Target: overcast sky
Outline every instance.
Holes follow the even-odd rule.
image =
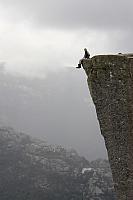
[[[133,1],[129,0],[0,0],[0,59],[6,62],[6,66],[9,70],[38,76],[39,75],[45,75],[48,69],[55,70],[69,66],[75,66],[83,54],[83,48],[86,46],[92,55],[106,53],[129,52],[133,52],[132,43],[133,28],[132,24],[133,14],[132,10],[133,6]]]

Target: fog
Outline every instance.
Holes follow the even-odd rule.
[[[81,71],[78,71],[74,68],[66,68],[65,70],[57,73],[53,72],[48,74],[47,78],[43,79],[33,78],[31,79],[20,76],[15,76],[8,73],[1,72],[0,77],[1,81],[0,90],[0,94],[1,98],[0,105],[1,113],[0,118],[0,122],[1,126],[8,126],[12,127],[21,132],[27,133],[35,137],[45,140],[50,144],[54,144],[61,145],[67,148],[73,148],[77,150],[79,154],[84,156],[91,160],[98,158],[106,158],[106,151],[104,146],[104,142],[100,132],[94,106],[91,99],[87,85],[85,72]]]

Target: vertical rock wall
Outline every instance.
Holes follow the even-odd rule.
[[[118,200],[133,200],[133,59],[131,54],[127,55],[103,55],[95,56],[90,59],[83,59],[83,67],[87,75],[88,79],[88,83],[91,95],[96,108],[97,116],[99,121],[101,132],[104,138],[108,154],[109,160],[113,175],[114,185]]]

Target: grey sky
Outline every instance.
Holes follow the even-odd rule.
[[[131,39],[133,31],[132,25],[133,11],[132,13],[133,2],[130,0],[92,0],[94,1],[86,0],[25,0],[0,0],[0,47],[1,45],[0,56],[1,60],[7,62],[7,69],[21,73],[25,73],[33,75],[44,75],[48,69],[53,70],[57,70],[57,68],[68,66],[73,66],[77,64],[78,60],[82,55],[82,48],[87,47],[92,55],[102,53],[111,53],[132,51],[132,41]]]
[[[113,1],[105,0],[92,0],[94,1],[86,0],[73,0],[69,1],[65,0],[35,0],[11,0],[13,1],[8,0],[1,1],[5,7],[14,14],[8,17],[15,20],[15,21],[28,20],[35,25],[40,25],[43,29],[48,27],[57,29],[58,28],[73,29],[77,28],[79,29],[83,28],[96,29],[104,29],[105,31],[109,28],[114,30],[115,29],[124,29],[132,24],[132,16],[133,16],[132,12],[133,2],[130,0],[116,0],[118,1],[112,0]],[[13,18],[16,17],[18,18]]]

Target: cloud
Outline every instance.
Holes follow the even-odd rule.
[[[99,41],[99,32],[83,30],[76,31],[66,30],[36,29],[32,27],[31,28],[27,22],[17,24],[11,23],[8,21],[5,22],[1,20],[0,35],[0,60],[6,61],[6,68],[13,72],[22,73],[27,75],[38,76],[45,76],[47,71],[52,70],[56,70],[60,68],[68,67],[69,66],[74,67],[77,65],[78,61],[83,55],[83,48],[88,46],[91,51],[91,55],[96,52],[96,48],[99,52],[103,51],[103,47],[102,43],[104,43],[104,49],[108,44],[108,39],[105,33],[102,31]]]
[[[14,18],[14,20],[23,20],[25,19],[30,21],[34,25],[46,28],[47,27],[51,28],[78,29],[84,28],[93,29],[119,29],[123,29],[126,27],[131,27],[133,15],[132,9],[133,3],[131,0],[116,0],[118,1],[112,0],[113,1],[107,0],[92,0],[94,1],[88,0],[70,0],[72,1],[64,0],[37,0],[39,1],[33,0],[11,0],[13,1],[7,0],[1,0],[0,3],[8,9],[11,13],[9,17]]]

